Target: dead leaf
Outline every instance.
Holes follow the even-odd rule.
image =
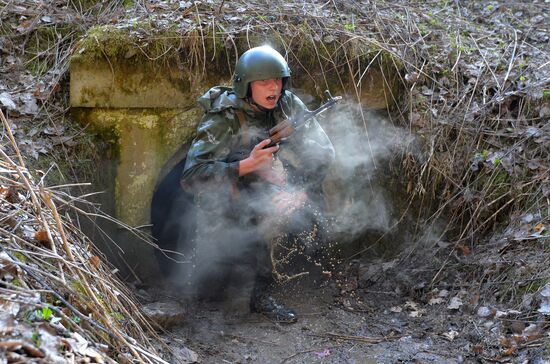
[[[39,111],[39,106],[37,105],[35,97],[30,93],[25,93],[21,95],[20,94],[19,98],[22,104],[22,106],[19,111],[24,114],[31,115],[36,115]]]
[[[426,125],[425,121],[422,118],[419,112],[412,112],[410,115],[410,121],[411,125],[419,127],[425,127]]]
[[[449,242],[438,240],[436,244],[439,248],[443,248],[443,249],[447,248],[450,244]]]
[[[522,221],[527,224],[531,222],[536,217],[532,214],[526,214],[521,217],[521,221]]]
[[[61,89],[61,85],[58,83],[56,83],[53,87],[51,91],[51,93],[56,93],[60,91]]]
[[[28,355],[32,357],[43,358],[45,357],[45,353],[41,350],[32,345],[27,344],[23,344],[22,347],[23,351]]]
[[[408,73],[405,75],[405,79],[407,82],[412,84],[418,82],[420,78],[420,76],[418,72],[410,72],[412,73]]]
[[[429,305],[433,305],[440,304],[444,303],[445,301],[443,298],[439,297],[433,297],[435,298],[431,298],[428,302]]]
[[[11,216],[7,216],[0,220],[0,226],[2,226],[9,229],[10,230],[14,229],[17,225],[17,221],[12,217]]]
[[[450,341],[453,341],[459,334],[458,332],[454,330],[450,330],[449,332],[445,333],[442,334],[443,337]]]
[[[17,188],[14,186],[10,186],[7,191],[7,192],[5,196],[6,201],[13,204],[20,202],[20,198],[19,197]]]
[[[10,260],[8,259],[2,259],[0,255],[0,279],[8,281],[13,280],[18,274],[18,266]]]
[[[538,137],[542,135],[542,130],[536,127],[530,126],[532,127],[528,127],[524,132],[524,135],[528,137]]]
[[[62,135],[65,131],[65,127],[63,126],[49,126],[45,128],[44,127],[43,133],[47,135],[53,135],[58,136]]]
[[[22,304],[8,300],[0,299],[0,332],[2,335],[6,335],[13,331],[14,323],[13,321],[19,313],[21,309]]]
[[[36,241],[44,247],[50,249],[54,248],[53,247],[52,241],[49,239],[47,231],[43,230],[42,230],[35,232],[34,238]]]
[[[72,348],[71,344],[68,340],[68,339],[62,337],[61,339],[60,337],[60,343],[59,347],[61,351],[62,350],[68,352],[72,350]]]
[[[448,296],[449,295],[449,291],[445,289],[444,289],[440,291],[439,291],[438,295],[439,297],[443,297],[443,298]]]
[[[539,164],[533,161],[529,161],[527,164],[527,166],[530,170],[534,170],[533,171],[538,169],[539,168]]]
[[[532,341],[537,340],[545,336],[544,335],[543,333],[538,333],[536,334],[526,336],[526,340],[528,341]]]
[[[90,264],[96,268],[98,268],[99,267],[101,262],[100,258],[96,256],[91,256],[89,260]]]
[[[482,318],[487,318],[494,317],[497,311],[496,309],[491,309],[487,307],[483,306],[481,307],[479,307],[477,311],[477,315]]]
[[[547,284],[538,294],[540,297],[540,308],[539,306],[538,312],[539,312],[546,315],[550,315],[550,284]]]
[[[513,344],[512,340],[506,337],[501,337],[499,341],[500,345],[501,346],[505,348],[510,348]]]
[[[514,335],[510,338],[514,341],[515,345],[520,345],[526,342],[526,338],[524,336],[518,335]]]
[[[412,311],[409,313],[409,317],[415,318],[420,317],[427,311],[423,309],[418,309],[420,310]]]
[[[541,223],[537,224],[533,229],[535,232],[539,233],[543,231],[544,229],[545,231],[545,225]]]
[[[421,317],[426,311],[425,309],[421,309],[417,303],[412,301],[407,301],[404,306],[404,307],[409,309],[412,311],[408,313],[409,317]]]
[[[12,99],[10,94],[7,92],[4,92],[0,93],[0,104],[7,108],[9,110],[16,110],[16,105]]]
[[[434,91],[434,90],[429,88],[426,86],[422,86],[422,91],[421,89],[422,94],[426,96],[430,96],[433,95]]]
[[[542,329],[536,324],[531,324],[525,328],[522,334],[528,336],[534,335],[536,336],[543,335]]]
[[[403,308],[399,306],[394,306],[390,308],[390,311],[396,313],[401,313],[403,310]]]
[[[457,296],[451,298],[450,304],[447,307],[448,309],[453,310],[458,310],[463,304],[462,300]]]
[[[185,347],[178,348],[177,351],[177,358],[183,362],[184,363],[196,363],[199,359],[197,354],[193,351],[184,346]]]
[[[504,351],[502,355],[505,356],[510,356],[514,354],[517,350],[517,347],[513,346],[515,347],[510,347],[510,348]]]
[[[456,245],[456,248],[464,255],[469,255],[471,253],[471,249],[467,246],[460,243]]]
[[[329,349],[328,348],[326,349],[321,352],[315,352],[315,355],[319,358],[323,358],[329,356],[331,353]]]
[[[469,299],[468,303],[472,306],[476,306],[478,303],[480,297],[480,293],[478,292],[477,292]]]

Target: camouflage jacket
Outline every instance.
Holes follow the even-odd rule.
[[[255,145],[269,136],[269,129],[288,116],[297,115],[306,108],[302,101],[295,95],[285,90],[277,108],[263,112],[254,110],[247,102],[238,98],[231,88],[218,86],[211,89],[197,100],[205,112],[197,130],[197,134],[189,150],[181,182],[184,189],[195,193],[215,190],[217,196],[225,194],[227,197],[235,187],[247,189],[253,186],[265,187],[265,183],[257,180],[254,174],[239,177],[239,161],[247,158]],[[329,166],[333,162],[335,154],[333,146],[325,132],[315,119],[311,119],[306,125],[298,129],[281,145],[278,156],[287,170],[290,184],[303,183],[320,183],[324,177]],[[246,125],[242,128],[236,109],[240,109],[246,118]]]

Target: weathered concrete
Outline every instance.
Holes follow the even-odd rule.
[[[115,214],[118,219],[132,226],[143,225],[149,223],[149,213],[152,194],[160,172],[163,165],[181,145],[193,137],[197,124],[200,119],[200,110],[196,108],[188,110],[170,109],[118,109],[96,108],[81,108],[72,110],[75,117],[83,122],[90,123],[95,129],[114,134],[116,141],[116,153],[118,157],[118,163],[115,181]]]
[[[194,105],[194,99],[190,98],[191,84],[180,70],[169,67],[155,68],[151,66],[146,67],[127,63],[110,63],[106,61],[98,61],[92,64],[77,62],[71,63],[70,98],[70,107],[129,108],[175,108],[186,109]]]

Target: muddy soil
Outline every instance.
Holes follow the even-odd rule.
[[[282,302],[296,310],[300,320],[294,324],[281,324],[271,321],[259,314],[247,313],[246,300],[198,305],[190,307],[185,325],[173,330],[171,334],[175,345],[180,340],[198,353],[203,362],[208,363],[380,363],[407,362],[460,363],[464,358],[464,344],[459,341],[452,343],[442,337],[440,331],[453,326],[446,315],[436,315],[430,318],[411,318],[404,314],[389,311],[403,300],[392,292],[377,292],[365,293],[362,309],[343,306],[338,286],[333,282],[319,284],[307,279],[279,288],[275,295]]]
[[[297,279],[275,288],[273,294],[278,300],[295,309],[299,317],[298,323],[282,324],[271,321],[261,314],[249,313],[248,298],[243,295],[234,295],[221,302],[204,302],[186,301],[165,291],[149,292],[154,300],[178,301],[186,306],[185,322],[180,326],[171,328],[162,338],[172,347],[187,347],[197,352],[200,363],[442,363],[550,363],[544,357],[545,328],[539,324],[528,325],[529,320],[518,311],[492,305],[484,306],[472,285],[452,283],[450,279],[434,285],[426,284],[437,271],[399,260],[344,263],[331,279],[320,279],[311,275]]]
[[[194,304],[187,303],[188,310],[185,325],[171,329],[165,340],[172,346],[183,344],[197,352],[200,362],[209,363],[421,363],[454,363],[469,362],[473,346],[463,331],[470,317],[434,306],[415,317],[409,306],[401,312],[394,312],[411,300],[393,291],[377,291],[375,287],[348,292],[348,282],[335,278],[320,283],[309,276],[275,288],[274,297],[297,311],[300,320],[294,324],[282,324],[271,321],[261,314],[248,313],[248,297],[233,297],[223,302]],[[156,299],[171,299],[167,295]],[[453,337],[453,332],[457,332],[458,337]]]
[[[384,293],[371,293],[367,299],[363,311],[345,309],[338,301],[338,289],[333,285],[318,286],[310,282],[301,281],[279,290],[277,297],[298,312],[299,320],[296,324],[284,325],[272,322],[261,315],[248,313],[243,304],[237,312],[232,304],[201,306],[189,312],[187,325],[173,332],[175,336],[185,338],[188,346],[193,348],[206,363],[243,363],[247,362],[268,363],[370,363],[414,362],[457,363],[461,361],[461,350],[456,344],[452,345],[441,337],[424,322],[389,312],[390,307],[400,300],[393,295]],[[445,325],[446,316],[433,317],[437,326]]]

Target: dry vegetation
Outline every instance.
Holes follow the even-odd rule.
[[[67,337],[58,344],[73,355],[92,356],[78,349],[76,332],[97,349],[106,345],[107,353],[98,356],[120,360],[120,355],[148,362],[160,361],[152,348],[155,336],[135,305],[135,300],[79,230],[76,207],[67,187],[46,187],[45,180],[61,184],[79,178],[68,174],[83,167],[71,161],[93,159],[96,152],[85,131],[72,124],[67,112],[67,76],[69,56],[85,48],[89,57],[121,57],[130,62],[176,63],[205,78],[213,63],[231,70],[239,52],[263,40],[265,34],[286,53],[295,73],[305,75],[317,90],[355,88],[346,96],[361,103],[361,81],[368,67],[380,67],[390,84],[397,81],[404,93],[387,95],[396,105],[391,112],[394,122],[418,136],[422,152],[399,155],[407,173],[408,191],[425,213],[424,228],[445,222],[439,236],[453,242],[440,262],[442,271],[449,268],[466,271],[471,280],[482,277],[487,293],[513,302],[526,293],[534,293],[548,283],[548,227],[550,223],[549,181],[550,123],[550,64],[547,4],[542,1],[516,4],[486,1],[463,4],[444,0],[406,4],[396,1],[375,0],[358,2],[277,2],[149,1],[96,3],[59,1],[49,4],[30,1],[0,1],[0,95],[1,107],[4,112],[0,172],[0,229],[2,236],[0,259],[0,304],[3,311],[26,318],[27,328],[12,325],[1,315],[0,345],[14,356],[41,356],[39,339],[48,325]],[[122,33],[123,42],[111,44],[100,37]],[[76,43],[92,26],[97,26],[84,41]]]
[[[97,362],[122,362],[137,359],[141,362],[163,362],[153,343],[158,340],[151,326],[142,315],[132,294],[116,275],[116,271],[94,253],[93,245],[73,222],[69,214],[60,215],[58,208],[89,216],[89,212],[80,209],[74,205],[81,198],[68,195],[60,190],[65,186],[45,187],[42,180],[36,181],[31,172],[27,169],[8,122],[0,110],[5,135],[10,144],[5,144],[0,152],[2,159],[0,163],[1,178],[0,231],[3,237],[0,255],[0,277],[2,281],[0,304],[2,311],[0,318],[1,336],[0,347],[7,351],[6,357],[9,363],[24,360],[25,355],[49,362],[60,362],[88,357]]]

